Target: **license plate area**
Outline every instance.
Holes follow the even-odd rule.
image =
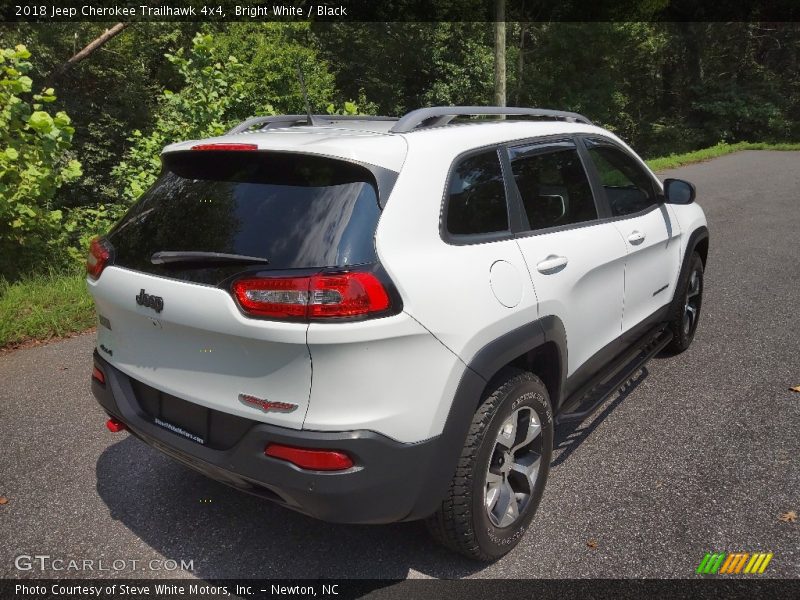
[[[235,445],[254,424],[254,421],[205,407],[162,392],[137,380],[131,379],[132,388],[141,409],[153,423],[174,434],[197,443],[216,449],[228,449]]]

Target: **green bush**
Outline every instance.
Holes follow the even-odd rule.
[[[185,83],[178,92],[164,91],[159,100],[152,129],[147,135],[136,129],[129,139],[131,145],[113,173],[123,192],[125,206],[129,205],[151,186],[160,171],[160,154],[163,147],[172,142],[221,135],[234,124],[249,116],[277,114],[273,103],[283,111],[305,109],[297,75],[297,64],[301,63],[305,72],[312,75],[308,82],[310,99],[333,95],[332,78],[326,71],[326,65],[315,60],[313,52],[277,34],[281,29],[271,26],[255,30],[242,24],[231,25],[251,35],[260,32],[259,43],[252,47],[242,43],[242,36],[197,34],[188,53],[181,49],[165,56],[176,68]],[[374,111],[376,107],[361,94],[357,103],[345,100],[340,107],[330,102],[326,106],[327,114],[356,114],[360,106],[367,111]],[[248,68],[234,54],[242,52],[249,61]],[[105,207],[109,215],[119,213],[118,207]]]
[[[165,145],[172,142],[224,134],[229,124],[226,120],[228,110],[243,100],[244,88],[240,75],[244,66],[233,56],[221,57],[214,47],[212,35],[198,33],[188,54],[182,49],[165,56],[177,69],[186,83],[178,92],[165,90],[161,96],[152,131],[147,135],[136,129],[129,139],[131,146],[113,172],[116,179],[121,187],[126,204],[130,204],[152,185],[160,170],[160,152]],[[270,106],[264,106],[265,114],[274,114]]]
[[[71,156],[70,149],[74,129],[67,114],[61,110],[52,115],[44,106],[57,98],[52,87],[32,94],[33,81],[27,74],[31,68],[30,53],[23,44],[11,49],[7,48],[0,50],[0,277],[13,278],[33,268],[46,256],[49,260],[60,255],[59,249],[62,242],[62,211],[52,209],[52,202],[58,187],[81,176],[81,164]]]

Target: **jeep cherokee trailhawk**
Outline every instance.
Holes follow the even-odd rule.
[[[425,518],[434,536],[457,551],[482,560],[497,559],[515,546],[533,518],[547,479],[556,422],[582,419],[624,384],[645,361],[666,347],[678,353],[691,344],[700,314],[708,239],[707,224],[691,184],[677,179],[661,183],[625,143],[579,114],[528,108],[438,107],[416,110],[402,117],[275,116],[251,118],[221,137],[170,145],[162,151],[163,174],[107,236],[92,241],[88,262],[88,284],[99,314],[92,387],[113,431],[126,430],[184,464],[221,481],[319,519],[348,523],[381,523]]]

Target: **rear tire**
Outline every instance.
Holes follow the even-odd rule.
[[[679,285],[673,303],[669,325],[674,336],[667,349],[674,354],[682,353],[691,345],[698,325],[701,311],[704,281],[704,271],[702,259],[697,252],[693,252],[689,260],[689,266]]]
[[[432,536],[443,545],[472,559],[487,561],[499,559],[515,547],[527,529],[540,502],[549,471],[553,440],[553,418],[548,392],[541,380],[530,372],[506,368],[491,383],[487,395],[475,414],[457,468],[440,509],[425,522]]]

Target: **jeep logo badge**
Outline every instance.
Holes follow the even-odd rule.
[[[140,294],[135,297],[137,304],[154,309],[159,314],[162,310],[164,305],[163,298],[159,296],[151,295],[147,294],[144,289],[141,289]]]

